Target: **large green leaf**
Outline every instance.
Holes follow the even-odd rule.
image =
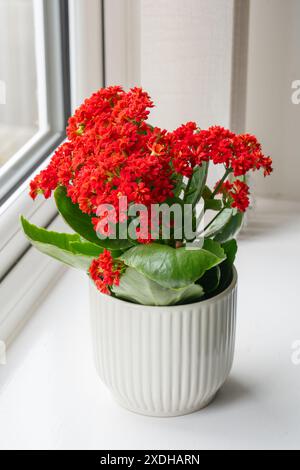
[[[185,204],[192,204],[194,207],[201,198],[206,183],[208,172],[209,162],[203,162],[201,166],[197,166],[194,170],[189,184],[187,193],[185,195],[184,200]]]
[[[80,242],[71,242],[70,245],[71,249],[77,253],[80,254],[94,258],[96,258],[103,252],[103,248],[98,245],[88,242],[82,239],[81,240]],[[110,252],[114,258],[118,258],[123,252],[124,251],[118,250],[114,250]]]
[[[219,258],[223,260],[224,258],[224,251],[222,247],[219,243],[214,240],[210,239],[205,239],[202,248],[205,250],[210,252],[214,254]]]
[[[218,233],[222,231],[226,225],[231,219],[233,214],[233,209],[229,208],[225,208],[216,218],[214,221],[208,228],[203,235],[207,238],[211,238],[215,237]]]
[[[189,285],[200,279],[206,271],[219,264],[226,259],[226,255],[222,249],[216,254],[206,249],[184,248],[175,249],[169,246],[157,244],[150,244],[148,245],[142,245],[131,248],[120,257],[124,261],[126,265],[134,268],[154,281],[167,288],[181,288]]]
[[[23,217],[21,217],[22,226],[25,234],[31,243],[41,252],[72,267],[87,271],[93,259],[99,255],[102,251],[101,247],[86,242],[82,245],[80,235],[74,234],[75,235],[53,232],[36,226],[30,223]]]
[[[70,249],[74,252],[81,255],[86,256],[93,258],[97,257],[103,252],[103,248],[98,245],[88,242],[82,239],[80,240],[82,241],[71,241],[70,244]],[[117,252],[119,257],[122,252],[118,251],[120,252]]]
[[[236,237],[240,230],[242,226],[244,217],[244,214],[240,212],[239,211],[236,215],[232,215],[231,217],[223,227],[221,231],[218,232],[214,238],[217,242],[224,243],[231,240]]]
[[[58,210],[67,224],[78,234],[87,240],[98,245],[111,250],[122,250],[132,246],[132,243],[127,240],[112,240],[108,238],[104,240],[99,239],[93,226],[91,216],[82,212],[77,204],[73,204],[72,200],[67,196],[65,187],[60,186],[55,191],[55,199]]]
[[[113,286],[112,291],[117,297],[125,300],[145,305],[156,306],[163,306],[194,302],[201,299],[204,293],[203,288],[199,285],[193,284],[180,289],[172,289],[163,287],[159,284],[143,275],[133,268],[127,268],[125,272],[121,277],[119,286]]]

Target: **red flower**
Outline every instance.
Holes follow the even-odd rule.
[[[57,173],[55,169],[51,164],[49,167],[41,172],[40,174],[35,177],[35,179],[30,182],[30,195],[34,200],[40,192],[43,196],[47,199],[51,196],[52,192],[56,188],[58,184],[58,180]]]
[[[96,259],[94,259],[89,269],[89,273],[94,281],[97,288],[103,293],[111,295],[110,294],[109,286],[110,287],[114,285],[119,285],[121,273],[122,273],[124,269],[124,265],[121,261],[113,259],[111,252],[105,249],[101,255]]]
[[[222,184],[222,185],[219,189],[218,193],[222,194],[225,199],[231,198],[231,207],[236,208],[241,212],[245,212],[248,207],[250,203],[249,196],[249,188],[247,184],[239,180],[235,180],[232,184],[228,181]],[[217,187],[218,185],[220,183],[217,183]]]
[[[249,196],[249,188],[247,184],[239,180],[236,180],[233,184],[231,189],[230,194],[233,199],[232,207],[236,207],[239,211],[244,212],[245,212],[247,208],[248,208],[250,203]]]

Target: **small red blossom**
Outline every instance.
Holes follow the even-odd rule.
[[[103,293],[110,295],[110,291],[109,287],[111,287],[114,285],[119,285],[121,275],[124,269],[124,265],[121,261],[113,259],[111,252],[105,249],[101,255],[97,259],[93,260],[89,269],[89,273],[95,284],[98,289]]]
[[[38,194],[42,193],[47,200],[51,196],[52,192],[56,188],[58,184],[58,180],[57,173],[55,169],[51,164],[48,168],[44,170],[38,175],[30,182],[30,195],[34,200]]]
[[[245,212],[247,208],[248,208],[250,203],[249,196],[249,188],[247,184],[239,180],[236,180],[233,184],[233,186],[230,192],[230,194],[233,199],[232,207],[238,208],[237,209],[242,212]]]
[[[206,130],[201,130],[196,136],[199,142],[198,151],[198,159],[196,158],[197,164],[201,164],[202,160],[209,160],[216,164],[222,164],[233,170],[234,176],[240,176],[244,175],[251,170],[254,171],[263,169],[265,177],[272,172],[272,161],[270,157],[264,156],[261,150],[261,146],[254,135],[246,134],[237,135],[222,127],[218,126],[214,126]]]
[[[250,203],[249,196],[249,188],[247,184],[237,179],[232,184],[228,181],[222,184],[218,191],[218,193],[223,195],[224,198],[231,198],[231,207],[236,208],[241,212],[245,212],[248,207]],[[216,186],[220,185],[218,182]]]

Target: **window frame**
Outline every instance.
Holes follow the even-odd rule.
[[[2,197],[0,209],[0,281],[4,278],[29,247],[29,244],[22,235],[19,222],[19,215],[22,214],[43,226],[47,226],[57,213],[53,204],[43,200],[32,202],[28,195],[29,180],[47,164],[47,158],[65,138],[65,127],[70,111],[70,104],[71,98],[70,85],[68,33],[69,29],[68,18],[68,0],[52,0],[51,2],[34,0],[37,9],[36,13],[43,19],[44,43],[40,52],[45,51],[45,73],[48,78],[47,84],[50,84],[47,90],[47,109],[49,128],[42,131],[43,135],[36,135],[5,165],[0,173],[0,186],[2,193]],[[52,34],[56,36],[52,41]]]
[[[10,159],[6,162],[0,170],[0,205],[2,205],[41,163],[64,137],[66,124],[70,111],[71,96],[70,91],[70,80],[68,27],[68,0],[53,0],[49,3],[45,0],[33,0],[36,29],[35,41],[36,51],[36,58],[38,81],[38,95],[39,119],[42,125],[40,130]]]

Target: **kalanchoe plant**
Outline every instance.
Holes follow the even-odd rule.
[[[53,192],[58,211],[75,233],[67,234],[51,232],[33,225],[22,217],[23,230],[34,246],[43,252],[71,266],[85,270],[101,292],[144,305],[169,305],[192,302],[213,296],[225,289],[231,280],[233,265],[237,249],[235,238],[243,223],[243,215],[249,204],[249,188],[245,180],[248,172],[262,169],[265,176],[272,172],[272,160],[262,154],[260,145],[254,136],[246,134],[238,135],[217,125],[203,131],[192,121],[171,132],[150,125],[147,121],[149,110],[153,105],[147,93],[136,87],[127,93],[120,87],[108,87],[97,92],[80,107],[70,119],[67,131],[67,141],[60,146],[45,169],[31,182],[30,193],[33,200],[40,194],[49,199]],[[187,237],[184,229],[187,220],[182,216],[179,220],[169,217],[169,237],[163,237],[164,221],[160,218],[153,220],[162,207],[172,207],[173,203],[188,208],[195,235]],[[223,165],[224,177],[211,190],[206,184],[209,165]],[[144,206],[139,215],[130,211],[136,204]],[[127,204],[126,209],[121,207],[120,202],[125,197]],[[202,204],[201,214],[196,214],[201,200]],[[136,237],[129,229],[135,227]],[[104,204],[106,211],[98,211]],[[202,224],[207,218],[210,223]]]

